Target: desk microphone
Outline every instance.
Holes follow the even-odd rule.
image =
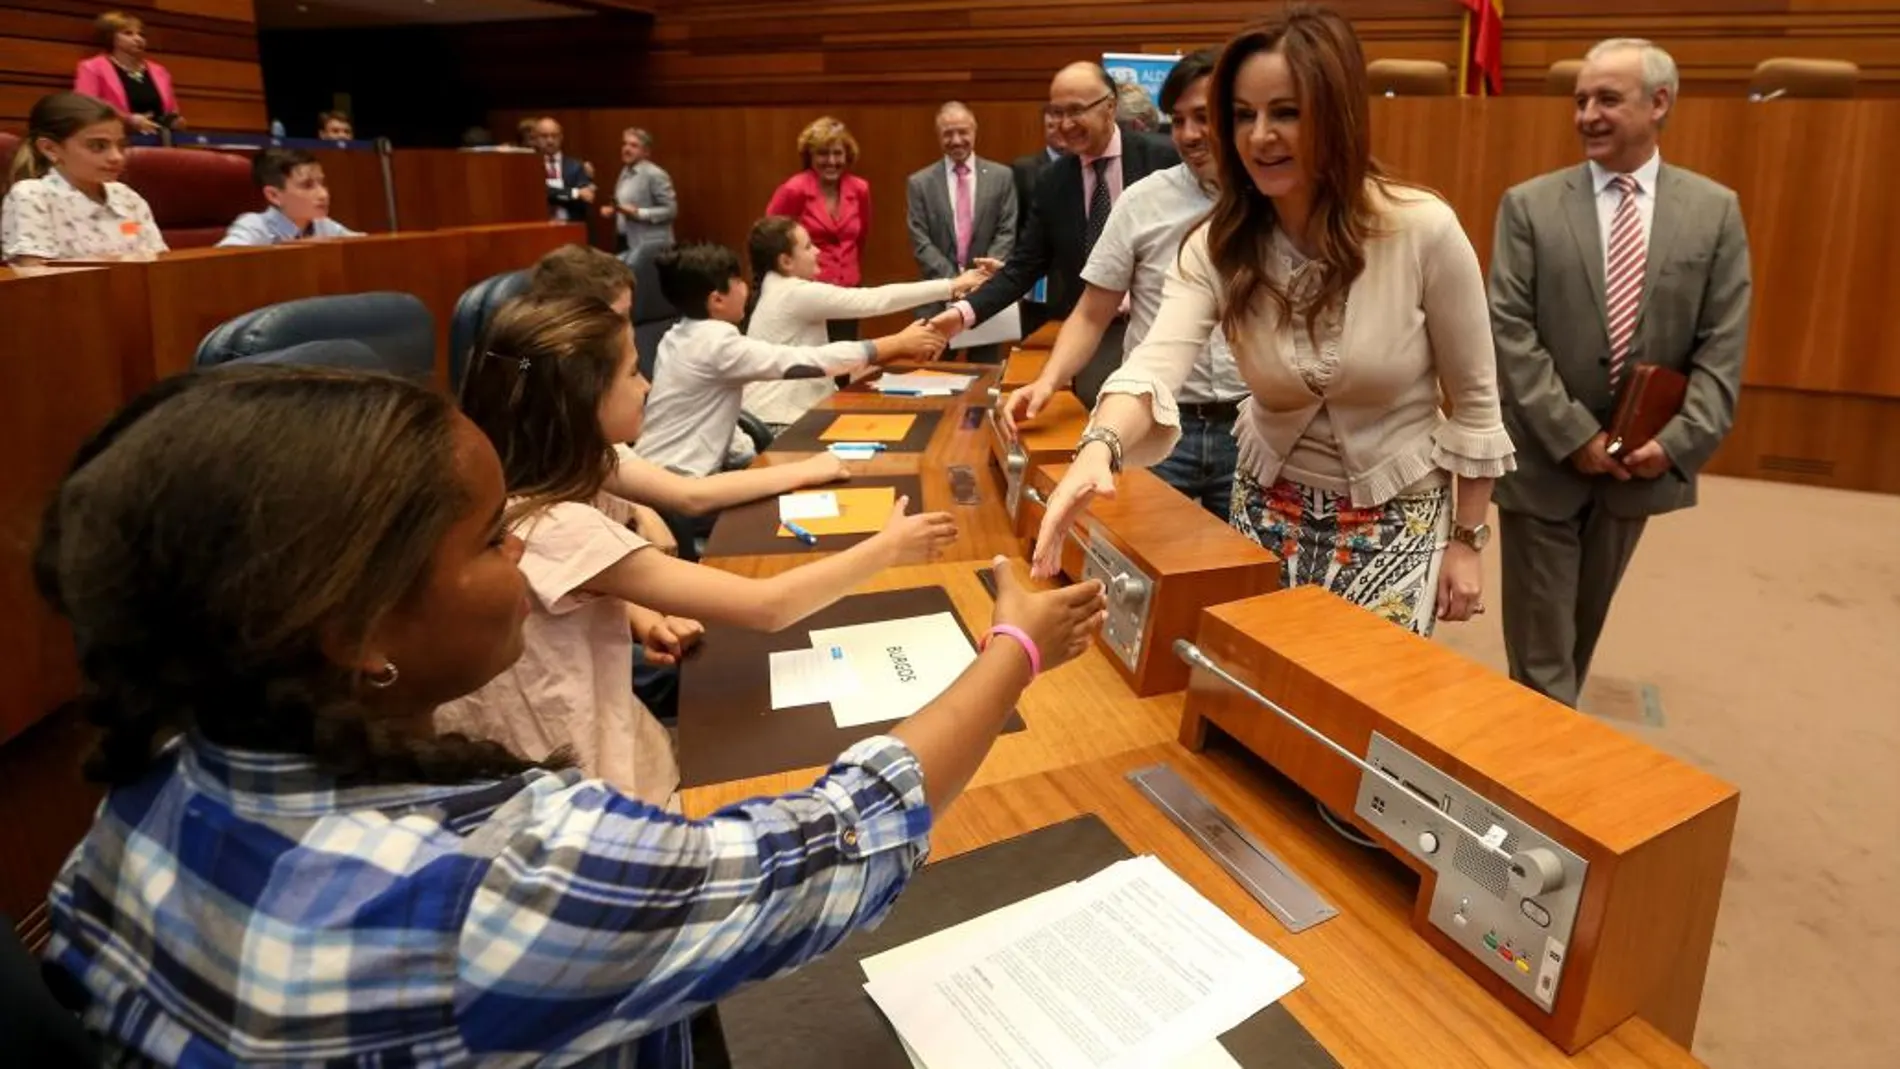
[[[1188,639],[1177,639],[1174,644],[1174,653],[1190,665],[1207,671],[1354,765],[1400,787],[1408,798],[1416,798],[1423,804],[1429,805],[1438,819],[1455,828],[1484,852],[1505,862],[1514,874],[1521,877],[1545,868],[1545,859],[1525,857],[1531,851],[1521,851],[1516,855],[1503,849],[1494,837],[1477,832],[1432,801],[1419,796],[1393,773],[1361,758],[1233,675],[1216,663]]]

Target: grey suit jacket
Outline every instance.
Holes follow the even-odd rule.
[[[1500,481],[1494,495],[1499,507],[1551,520],[1573,517],[1594,497],[1610,514],[1634,519],[1694,505],[1696,475],[1731,428],[1747,345],[1751,292],[1749,248],[1736,193],[1694,172],[1663,164],[1659,170],[1641,301],[1631,346],[1631,360],[1682,370],[1691,380],[1683,407],[1658,436],[1673,468],[1655,480],[1584,476],[1567,459],[1612,420],[1614,400],[1608,381],[1609,339],[1605,316],[1605,270],[1593,185],[1587,164],[1549,173],[1509,189],[1500,204],[1489,282],[1489,298],[1506,426],[1517,447],[1518,470]]]
[[[907,224],[915,257],[923,279],[954,278],[964,265],[957,265],[955,223],[944,161],[940,159],[910,176],[907,183]],[[1007,258],[1016,240],[1018,212],[1014,177],[1010,167],[979,157],[973,157],[974,225],[970,249],[971,257]]]
[[[648,243],[669,244],[673,242],[673,222],[677,214],[677,199],[673,183],[667,171],[648,160],[642,160],[631,169],[623,167],[615,186],[615,200],[620,206],[639,209],[638,217],[624,214],[617,217],[619,229],[626,237],[629,250]]]

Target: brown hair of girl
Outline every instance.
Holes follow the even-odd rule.
[[[185,731],[230,748],[306,755],[346,782],[462,782],[511,775],[532,767],[496,744],[382,728],[358,699],[365,682],[325,653],[330,644],[361,645],[380,619],[422,586],[445,533],[471,505],[455,465],[452,405],[435,391],[392,377],[279,366],[216,369],[168,378],[129,405],[83,445],[44,515],[33,567],[40,594],[72,625],[82,679],[81,708],[104,730],[86,773],[107,784],[131,784],[149,771],[163,742]]]
[[[494,315],[475,349],[461,395],[462,410],[486,435],[500,457],[511,502],[507,514],[510,523],[560,501],[589,501],[598,494],[613,464],[613,446],[600,427],[599,408],[619,372],[629,320],[600,299],[589,297],[530,297],[512,300]]]

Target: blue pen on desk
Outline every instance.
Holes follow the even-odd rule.
[[[920,397],[924,395],[922,390],[907,389],[882,388],[880,392],[887,396]]]
[[[817,536],[795,523],[785,520],[781,520],[781,524],[798,540],[806,546],[815,546],[818,540]]]
[[[865,451],[876,452],[888,451],[888,445],[884,443],[836,442],[830,444],[829,449],[841,452],[861,452]]]

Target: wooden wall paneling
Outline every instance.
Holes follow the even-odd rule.
[[[444,388],[448,382],[448,335],[456,303],[471,281],[465,235],[457,231],[442,231],[375,235],[327,244],[341,259],[342,292],[394,291],[413,294],[427,306],[432,317],[436,340],[435,381]]]
[[[211,331],[233,317],[276,303],[342,290],[336,257],[325,255],[321,245],[286,245],[264,248],[191,249],[174,252],[154,262],[119,265],[112,270],[133,273],[144,280],[151,333],[151,368],[158,379],[192,369],[199,342]]]
[[[776,102],[924,101],[954,87],[976,99],[1021,99],[1038,88],[1025,71],[1045,72],[1065,61],[1116,51],[1186,48],[1218,43],[1270,9],[1258,3],[1119,0],[1053,0],[1029,5],[1007,0],[893,0],[873,6],[839,0],[801,5],[796,12],[757,0],[672,0],[660,6],[642,102],[653,104],[743,103],[767,87]],[[1537,94],[1552,61],[1580,56],[1593,42],[1617,35],[1656,39],[1676,55],[1689,94],[1741,96],[1756,63],[1772,56],[1844,57],[1862,65],[1865,94],[1900,94],[1900,0],[1514,0],[1506,12],[1503,58],[1507,93]],[[1456,63],[1460,44],[1461,8],[1438,0],[1346,0],[1338,5],[1353,19],[1370,58],[1421,58]],[[729,65],[757,52],[778,56],[789,69],[759,68],[731,72]],[[838,81],[878,73],[888,76],[887,82]]]
[[[112,5],[144,20],[152,57],[171,72],[182,111],[191,126],[198,129],[261,130],[267,126],[252,0],[163,0],[159,7],[142,1]],[[0,0],[0,126],[20,127],[34,101],[45,94],[71,88],[76,63],[98,51],[92,36],[92,19],[109,6],[77,0]]]
[[[367,233],[381,233],[391,229],[384,186],[381,156],[374,152],[325,149],[314,152],[322,166],[331,196],[330,216],[353,229]]]
[[[481,226],[457,228],[465,243],[469,284],[498,274],[532,266],[541,255],[563,245],[585,242],[585,232],[579,224],[548,224],[544,226]]]
[[[1858,490],[1900,494],[1900,399],[1830,394],[1762,387],[1744,387],[1733,430],[1707,466],[1710,473]]]

